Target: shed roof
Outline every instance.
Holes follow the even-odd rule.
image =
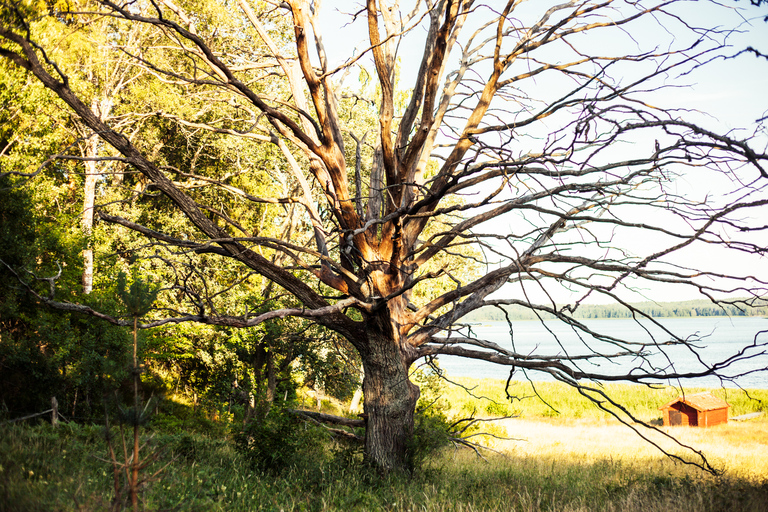
[[[684,403],[700,411],[708,411],[730,407],[728,403],[708,392],[701,392],[703,393],[692,394],[681,396],[660,407],[660,409],[664,409],[670,407],[674,404],[680,402]]]

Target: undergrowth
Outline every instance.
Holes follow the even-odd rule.
[[[410,474],[383,477],[366,465],[359,445],[338,444],[324,428],[299,421],[294,414],[275,405],[266,416],[239,432],[234,423],[210,425],[185,416],[182,427],[175,421],[156,421],[143,438],[147,454],[156,451],[160,457],[144,474],[155,475],[141,486],[141,510],[207,511],[298,510],[316,511],[345,510],[430,510],[609,511],[617,510],[768,511],[768,479],[733,472],[724,477],[713,477],[686,466],[676,466],[662,456],[616,453],[606,458],[597,453],[588,458],[563,448],[530,452],[521,449],[504,457],[486,453],[487,461],[450,443],[466,423],[456,422],[463,417],[520,414],[545,418],[551,409],[532,400],[510,402],[498,395],[503,383],[460,381],[477,395],[491,396],[493,400],[473,398],[452,391],[432,373],[413,375],[423,391],[418,407],[414,440],[409,448],[414,469]],[[65,424],[54,430],[48,423],[32,425],[0,424],[0,512],[108,510],[113,496],[113,477],[106,450],[102,426]],[[675,391],[609,385],[608,390],[626,403],[641,418],[650,420]],[[562,385],[543,383],[537,389],[566,419],[595,417],[591,406]],[[750,392],[761,403],[735,391],[729,394],[733,415],[764,409],[767,391]],[[740,433],[721,428],[720,438],[748,435],[764,436],[763,420]],[[486,424],[462,432],[471,436],[491,427]],[[511,391],[527,397],[531,390],[520,387]],[[169,410],[165,414],[172,419],[181,416]]]
[[[257,468],[230,440],[189,434],[156,434],[149,443],[165,450],[164,459],[171,462],[158,478],[146,484],[141,495],[143,510],[269,511],[290,510],[327,511],[381,510],[526,511],[561,510],[581,511],[644,510],[668,510],[673,503],[676,510],[717,511],[721,510],[764,511],[768,505],[768,482],[708,476],[663,460],[630,462],[617,460],[585,461],[567,457],[538,457],[522,456],[494,457],[485,462],[464,451],[445,450],[409,476],[381,477],[366,469],[343,449],[325,442],[326,457],[306,457],[302,464],[286,464],[280,472]],[[111,499],[109,467],[103,460],[104,447],[100,427],[64,426],[56,430],[45,424],[31,427],[0,425],[0,511],[12,512],[54,510],[67,511],[104,510]]]

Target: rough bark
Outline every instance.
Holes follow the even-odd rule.
[[[364,400],[364,416],[366,420],[365,454],[367,458],[384,472],[409,470],[408,445],[413,433],[415,406],[420,394],[418,386],[410,382],[408,374],[410,362],[404,355],[404,351],[390,329],[383,328],[379,322],[370,322],[366,333],[368,337],[368,349],[361,352],[365,375],[363,383]]]
[[[133,512],[138,512],[138,499],[139,475],[141,463],[140,454],[140,402],[139,397],[140,375],[140,369],[138,364],[137,349],[137,332],[138,316],[134,315],[133,320],[133,388],[134,394],[133,455],[131,463],[131,473],[129,485],[129,491]]]
[[[276,390],[277,382],[275,372],[273,357],[273,348],[269,347],[267,354],[266,362],[267,384],[267,402],[271,404],[274,402]]]

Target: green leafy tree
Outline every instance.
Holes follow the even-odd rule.
[[[78,315],[52,311],[30,296],[22,282],[49,296],[71,301],[79,301],[81,265],[75,257],[82,249],[83,238],[79,228],[68,221],[79,216],[78,180],[81,176],[75,163],[51,158],[73,143],[73,132],[61,110],[49,107],[56,105],[55,97],[16,69],[6,67],[4,62],[0,67],[0,96],[5,107],[2,111],[0,179],[0,358],[3,370],[0,398],[14,415],[43,410],[55,395],[65,416],[88,420],[100,417],[103,396],[111,392],[126,375],[126,336],[105,324],[95,324]],[[105,311],[113,310],[106,293],[91,297],[92,304]],[[57,276],[55,290],[50,276]],[[41,111],[39,105],[50,106]]]
[[[55,130],[35,131],[35,138],[28,141],[13,135],[28,132],[40,115],[37,105],[57,104],[57,99],[17,69],[9,68],[2,76],[7,81],[8,105],[16,109],[15,122],[5,125],[12,146],[2,161],[11,176],[35,177],[36,195],[30,202],[39,208],[58,209],[56,220],[74,245],[83,244],[83,262],[78,262],[58,251],[69,275],[82,268],[84,294],[89,294],[95,283],[96,294],[88,299],[69,296],[73,302],[83,301],[106,312],[115,306],[100,299],[112,292],[121,272],[141,261],[142,271],[169,284],[170,308],[185,300],[197,307],[201,289],[214,296],[208,276],[197,269],[214,265],[229,281],[220,283],[223,290],[239,283],[238,293],[224,295],[209,305],[215,308],[257,310],[270,291],[268,284],[252,275],[244,281],[236,268],[225,269],[205,254],[193,254],[170,265],[168,255],[147,246],[140,237],[127,237],[107,222],[93,223],[96,202],[113,206],[100,209],[101,213],[118,212],[123,218],[183,236],[194,229],[178,211],[161,199],[143,177],[131,173],[129,167],[80,120],[64,115],[49,115]],[[259,168],[275,154],[221,137],[199,128],[224,113],[209,106],[210,95],[199,97],[180,87],[159,87],[145,79],[151,72],[129,60],[137,52],[177,67],[177,56],[155,46],[140,25],[131,25],[126,32],[110,16],[93,20],[78,14],[70,4],[65,24],[46,19],[43,4],[26,6],[38,10],[38,19],[48,41],[57,41],[48,55],[72,71],[68,78],[74,88],[90,98],[90,107],[101,120],[119,128],[130,138],[132,133],[143,134],[138,144],[168,169],[188,169],[202,176],[219,177],[220,167]],[[318,350],[321,344],[310,340],[327,337],[312,326],[294,325],[294,332],[286,333],[275,321],[251,352],[246,346],[254,345],[225,329],[182,329],[171,325],[155,331],[148,353],[149,371],[171,383],[185,382],[191,395],[203,397],[216,409],[236,398],[245,398],[246,415],[253,413],[254,396],[264,386],[263,400],[273,401],[276,385],[289,380],[290,362],[300,357],[319,366],[307,371],[314,376],[337,366],[324,364],[324,358],[307,351]],[[92,357],[109,352],[117,356],[120,334],[100,350],[90,343],[63,344],[67,358],[58,358],[71,371],[64,371],[75,392],[66,403],[75,411],[79,403],[87,403],[88,415],[98,411],[96,395],[86,368],[98,373]],[[249,207],[247,214],[255,216],[248,229],[268,235],[271,223],[279,231],[301,236],[301,212],[291,205],[282,213]],[[230,191],[222,191],[199,179],[182,173],[179,178],[199,194],[200,200],[231,209],[233,217],[246,213]],[[265,181],[278,177],[288,196],[295,185],[278,170],[277,174],[230,172],[229,182],[249,194],[262,193]],[[24,277],[37,255],[32,251],[25,262],[11,265]],[[212,8],[206,13],[211,23],[222,23],[222,13]],[[29,91],[24,99],[14,92],[22,86]],[[57,364],[51,358],[51,376],[55,381]],[[113,366],[120,368],[125,361],[114,356]],[[82,232],[71,222],[79,216]],[[90,3],[82,2],[78,7],[88,11]],[[93,339],[78,332],[72,338]],[[64,278],[58,278],[59,289],[65,286]],[[308,328],[314,335],[300,337]],[[39,275],[56,275],[48,269]]]

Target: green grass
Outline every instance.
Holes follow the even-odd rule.
[[[151,443],[166,449],[163,461],[172,463],[145,487],[142,497],[144,510],[224,511],[281,510],[331,511],[376,510],[533,511],[556,510],[589,511],[636,510],[663,511],[676,504],[675,510],[708,511],[764,511],[768,505],[768,481],[711,477],[691,468],[677,466],[663,459],[627,461],[615,458],[588,461],[566,455],[492,457],[487,463],[465,452],[447,451],[411,477],[380,478],[361,467],[332,456],[323,462],[313,461],[278,475],[254,472],[229,441],[182,434],[178,435],[156,435]],[[60,427],[56,432],[48,425],[28,427],[0,425],[0,512],[107,510],[112,496],[111,468],[102,459],[106,451],[98,427]]]
[[[608,413],[601,410],[571,387],[557,382],[538,382],[534,385],[525,381],[512,381],[509,390],[514,399],[510,401],[505,394],[505,380],[457,378],[452,380],[464,387],[451,385],[444,387],[443,396],[457,413],[468,414],[474,413],[480,417],[513,415],[523,418],[560,418],[565,420],[580,419],[604,420],[610,417]],[[662,416],[659,407],[679,396],[681,390],[668,386],[657,388],[626,384],[593,385],[604,392],[610,397],[623,405],[636,417],[645,421],[659,420]],[[753,390],[686,388],[685,393],[709,391],[727,401],[732,406],[728,413],[731,417],[748,413],[761,411],[768,414],[768,390]]]
[[[561,413],[557,415],[533,398],[508,404],[503,395],[503,382],[460,380],[476,394],[491,396],[510,412],[518,412],[534,429],[548,423],[556,434],[506,445],[507,456],[491,456],[487,462],[466,451],[446,450],[409,477],[381,478],[359,463],[359,454],[334,448],[328,442],[323,456],[309,458],[279,474],[255,471],[221,427],[209,431],[215,435],[156,432],[146,438],[145,455],[156,449],[163,455],[144,475],[166,467],[145,485],[141,496],[143,510],[210,511],[450,510],[459,511],[610,511],[617,510],[768,511],[768,471],[744,471],[744,465],[762,465],[768,441],[768,420],[703,429],[682,429],[676,434],[691,444],[707,443],[717,461],[733,469],[716,478],[689,466],[677,465],[651,449],[623,443],[633,434],[607,424],[602,413],[563,384],[537,383],[538,392]],[[100,427],[65,424],[54,430],[49,424],[28,425],[0,424],[0,512],[108,510],[113,496],[113,477]],[[635,386],[608,385],[605,391],[627,403],[632,412],[647,421],[659,417],[658,406],[678,395],[672,388],[656,390]],[[472,410],[487,416],[506,411],[488,411],[489,400],[470,399],[464,391],[447,389],[442,399],[453,404],[452,414],[460,416]],[[749,393],[763,402],[748,399],[743,392],[727,391],[733,415],[765,409],[768,391],[760,390]],[[615,438],[606,442],[605,451],[593,450],[580,440],[606,437],[612,431]],[[532,393],[518,382],[513,392],[522,396]]]

